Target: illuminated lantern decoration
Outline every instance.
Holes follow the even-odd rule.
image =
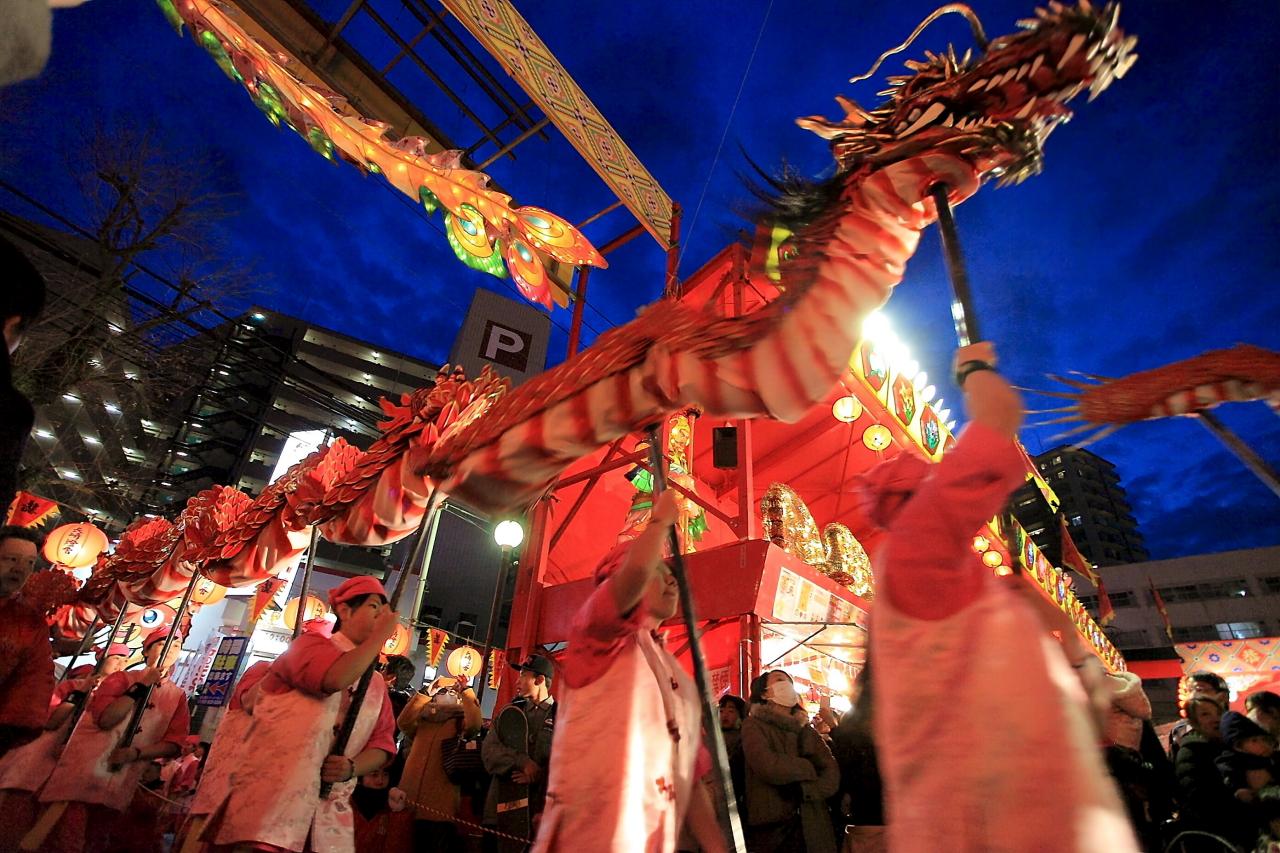
[[[476,208],[468,204],[461,204],[456,215],[451,213],[445,214],[446,236],[458,259],[472,268],[505,279],[506,273],[496,242],[490,239],[485,218]]]
[[[305,623],[314,619],[321,618],[328,614],[328,609],[324,602],[317,597],[308,595],[303,613],[302,622]],[[282,620],[286,627],[292,630],[295,626],[298,615],[300,598],[294,598],[286,603],[282,616]]]
[[[207,578],[201,578],[197,582],[192,592],[191,601],[197,604],[203,605],[217,603],[225,597],[227,588]]]
[[[1003,556],[998,552],[993,550],[989,550],[984,553],[983,554],[982,558],[985,565],[994,568],[1001,565],[1003,561]]]
[[[893,382],[892,392],[893,410],[895,415],[904,426],[909,426],[915,418],[917,408],[915,387],[904,375],[899,375]]]
[[[176,617],[176,609],[168,604],[160,604],[144,610],[138,620],[138,624],[144,637],[150,632],[166,626],[172,625]]]
[[[410,634],[407,628],[397,622],[392,636],[387,639],[382,648],[382,654],[389,656],[394,655],[402,655],[408,650],[410,642]]]
[[[1010,576],[1013,572],[1011,567],[1007,565],[1002,564],[995,567],[995,574],[998,576]]]
[[[923,411],[920,421],[920,427],[921,439],[925,449],[931,455],[936,453],[942,441],[942,435],[941,426],[937,415],[933,408],[926,406]]]
[[[845,396],[836,400],[832,407],[832,412],[835,419],[843,423],[851,423],[859,418],[863,412],[863,406],[857,398],[852,396]]]
[[[532,248],[518,238],[508,241],[504,251],[507,267],[515,284],[523,296],[529,300],[550,308],[552,304],[550,278],[548,271]]]
[[[458,677],[465,677],[470,678],[476,676],[481,670],[483,660],[480,651],[470,646],[462,646],[451,652],[446,661],[446,667],[451,676]]]
[[[888,369],[882,356],[877,352],[875,347],[869,342],[864,340],[861,350],[863,374],[867,382],[875,392],[879,392],[884,386],[887,379]]]
[[[868,449],[879,452],[888,448],[892,443],[892,435],[888,428],[880,424],[876,424],[866,429],[863,434],[862,439],[864,444]]]
[[[986,537],[979,535],[974,538],[973,543],[973,547],[976,552],[981,553],[987,551],[990,545],[989,541]]]
[[[82,569],[93,565],[99,556],[108,546],[108,540],[104,532],[92,524],[85,522],[61,525],[53,531],[46,538],[43,548],[43,555],[49,562],[75,569]]]

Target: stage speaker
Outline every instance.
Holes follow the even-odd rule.
[[[732,469],[738,467],[737,427],[718,427],[713,429],[713,466],[718,469]]]

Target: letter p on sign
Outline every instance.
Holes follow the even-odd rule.
[[[481,345],[480,356],[485,359],[522,372],[527,369],[529,354],[532,342],[532,335],[500,325],[491,320],[486,323]]]

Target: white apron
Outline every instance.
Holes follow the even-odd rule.
[[[232,769],[222,811],[214,816],[203,839],[221,845],[260,842],[293,851],[302,851],[309,837],[314,853],[354,853],[354,825],[349,797],[357,784],[355,779],[335,784],[326,800],[319,799],[320,769],[340,722],[340,710],[354,688],[321,697],[293,690],[278,694],[262,693],[255,706],[238,765]],[[365,749],[384,703],[388,699],[385,681],[376,676],[371,680],[344,755],[353,758]],[[341,633],[330,639],[345,653],[355,645]]]
[[[1137,853],[1138,847],[1114,783],[1105,768],[1088,713],[1084,689],[1057,642],[1048,634],[1025,596],[1039,593],[987,579],[977,599],[959,612],[939,620],[917,620],[895,609],[883,595],[872,610],[872,649],[877,707],[875,731],[885,793],[889,848],[892,853]]]
[[[247,735],[253,721],[252,717],[242,709],[228,710],[220,722],[209,750],[196,792],[191,802],[189,812],[191,816],[212,814],[229,794],[231,774],[241,762]]]
[[[69,718],[57,730],[45,730],[34,740],[9,752],[0,759],[0,791],[9,790],[35,793],[45,784],[56,765],[63,748],[67,730],[71,723]],[[95,685],[92,678],[72,679],[74,690],[91,691]]]
[[[693,788],[696,756],[701,743],[700,706],[696,686],[677,661],[646,631],[640,631],[598,679],[584,687],[568,689],[557,716],[546,805],[533,853],[571,852],[579,853],[674,853]],[[662,693],[666,694],[680,737],[677,744],[669,734]]]
[[[86,709],[39,797],[43,803],[66,801],[100,805],[122,812],[131,801],[148,762],[136,760],[115,771],[109,767],[109,756],[118,745],[128,725],[131,713],[110,729],[100,729]],[[139,748],[152,746],[162,739],[180,703],[186,703],[186,694],[166,678],[152,691],[150,705],[143,715],[140,728],[132,743]],[[131,687],[139,682],[140,671],[127,673]]]

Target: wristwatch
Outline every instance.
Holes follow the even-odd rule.
[[[995,366],[988,362],[981,360],[970,360],[962,363],[957,367],[955,375],[955,382],[957,386],[962,389],[967,378],[972,374],[981,371],[996,371]]]

